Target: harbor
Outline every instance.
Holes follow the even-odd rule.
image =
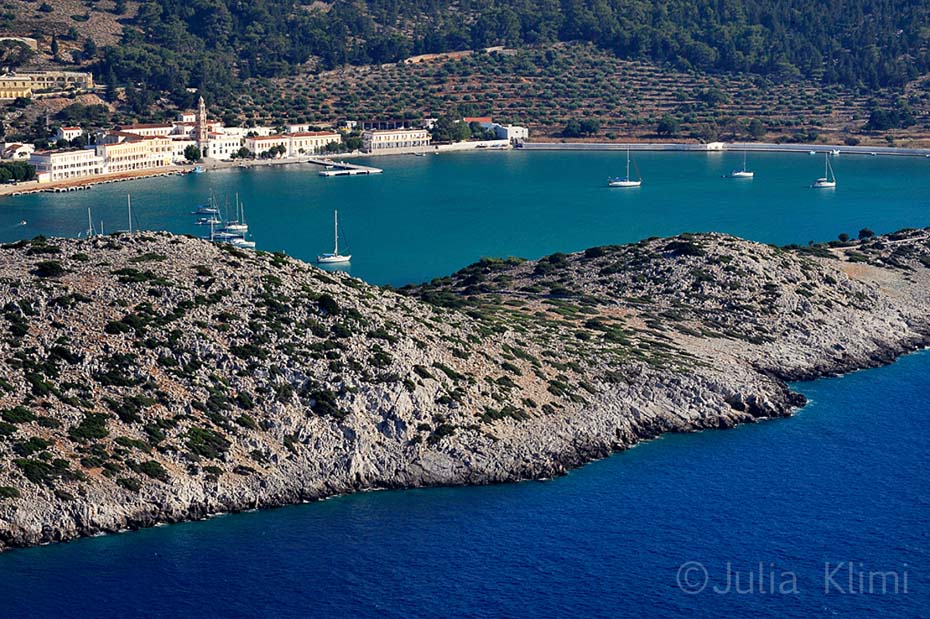
[[[755,173],[752,181],[722,178],[743,167],[743,153],[631,152],[631,178],[643,181],[640,189],[610,189],[606,178],[625,175],[626,152],[516,151],[382,157],[375,162],[386,173],[341,183],[318,175],[318,164],[256,166],[252,168],[207,169],[206,173],[98,185],[91,191],[34,194],[1,201],[0,241],[7,242],[38,236],[71,236],[86,228],[88,206],[109,231],[125,227],[126,193],[131,189],[134,213],[139,228],[205,237],[210,225],[196,225],[195,206],[208,200],[212,187],[222,208],[229,196],[229,218],[221,211],[215,228],[234,218],[235,194],[246,207],[249,232],[263,251],[280,251],[309,262],[333,248],[334,209],[339,210],[340,250],[353,254],[350,274],[376,284],[402,285],[452,273],[483,256],[520,256],[527,257],[687,232],[719,230],[769,243],[782,244],[834,239],[840,232],[855,235],[862,227],[885,232],[899,227],[928,225],[925,196],[930,194],[929,159],[912,157],[840,156],[829,160],[838,183],[835,189],[811,189],[811,184],[824,174],[824,154],[748,153],[747,169]]]

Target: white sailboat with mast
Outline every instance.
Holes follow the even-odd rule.
[[[334,213],[334,249],[333,253],[325,253],[318,256],[316,261],[320,264],[329,264],[348,263],[351,259],[351,255],[340,255],[338,243],[339,239],[338,228],[338,212],[337,209]]]
[[[621,187],[625,188],[640,187],[642,183],[637,170],[637,179],[632,179],[630,173],[631,164],[630,149],[627,147],[626,174],[625,178],[614,177],[608,179],[608,187]]]
[[[825,171],[824,176],[815,180],[810,187],[814,188],[836,188],[836,178],[829,160],[829,155],[825,153]]]
[[[735,169],[730,173],[729,178],[735,178],[750,179],[754,178],[754,172],[747,169],[747,153],[744,149],[744,153],[742,169]]]
[[[89,206],[87,210],[88,218],[88,228],[83,234],[85,238],[90,238],[96,235],[96,234],[92,220],[91,208]],[[81,237],[80,233],[78,236]]]
[[[244,212],[244,205],[239,202],[238,192],[236,195],[235,209],[236,207],[235,219],[228,221],[222,230],[243,234],[248,232],[248,226],[245,221]]]
[[[128,230],[119,230],[118,233],[124,233],[132,234],[133,232],[132,206],[131,199],[131,194],[127,194],[127,200],[128,222]]]

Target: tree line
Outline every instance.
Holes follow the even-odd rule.
[[[757,73],[779,78],[843,84],[864,89],[898,86],[929,70],[930,4],[924,0],[719,0],[405,0],[327,1],[325,7],[303,0],[145,0],[124,33],[122,43],[99,50],[98,72],[107,83],[132,84],[172,95],[180,106],[191,103],[190,87],[202,87],[221,99],[248,78],[285,76],[312,58],[322,70],[345,64],[391,63],[416,54],[483,48],[496,45],[515,46],[586,40],[628,59],[646,59],[687,69]]]

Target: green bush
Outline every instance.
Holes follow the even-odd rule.
[[[3,421],[16,424],[31,422],[36,419],[36,415],[26,407],[20,405],[10,409],[6,409],[0,412],[0,417],[2,417]]]
[[[340,309],[339,305],[331,295],[324,293],[317,300],[318,305],[325,314],[334,316],[340,314]]]
[[[143,473],[151,478],[166,482],[170,479],[167,470],[158,462],[154,460],[150,460],[141,464],[140,468]]]
[[[54,442],[40,437],[30,437],[27,441],[15,444],[13,449],[16,454],[22,456],[29,456],[35,453],[43,451],[52,445]]]
[[[236,423],[241,426],[249,429],[256,430],[258,429],[258,425],[253,417],[246,414],[242,414],[235,419]]]
[[[36,484],[41,484],[50,485],[57,479],[61,479],[70,480],[79,477],[70,471],[68,462],[62,459],[56,459],[50,463],[44,461],[24,458],[14,460],[14,463],[30,481]]]
[[[320,416],[330,416],[338,419],[342,419],[348,415],[339,408],[336,393],[329,390],[317,390],[308,394],[308,397],[315,402],[310,406],[314,413]]]
[[[120,486],[132,492],[138,492],[142,487],[142,483],[138,479],[132,478],[121,477],[116,480],[116,483]]]
[[[338,338],[348,338],[352,336],[352,332],[350,328],[343,323],[337,323],[332,326],[331,331],[334,336]]]
[[[0,499],[15,498],[19,498],[21,495],[18,489],[14,487],[6,486],[0,486]]]
[[[195,454],[204,457],[214,459],[220,458],[230,447],[230,442],[219,433],[209,429],[200,427],[191,427],[187,433],[188,438],[187,445],[188,449]]]
[[[42,261],[38,263],[32,273],[42,278],[53,278],[60,277],[68,271],[57,261]]]
[[[72,427],[69,431],[69,435],[73,440],[84,441],[105,438],[109,433],[106,424],[109,415],[101,413],[85,413],[83,420],[76,426]]]

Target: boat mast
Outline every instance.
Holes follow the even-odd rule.
[[[338,247],[338,210],[334,210],[334,255],[339,256]]]
[[[626,173],[626,180],[629,181],[630,179],[630,150],[628,146],[627,151]]]
[[[744,150],[743,170],[743,172],[746,172],[747,170],[747,152],[748,151]]]
[[[88,229],[86,233],[88,239],[94,235],[94,228],[92,223],[91,210],[88,206]]]
[[[128,215],[129,223],[128,230],[129,234],[132,234],[132,219],[131,198],[131,194],[127,193],[127,197]]]

